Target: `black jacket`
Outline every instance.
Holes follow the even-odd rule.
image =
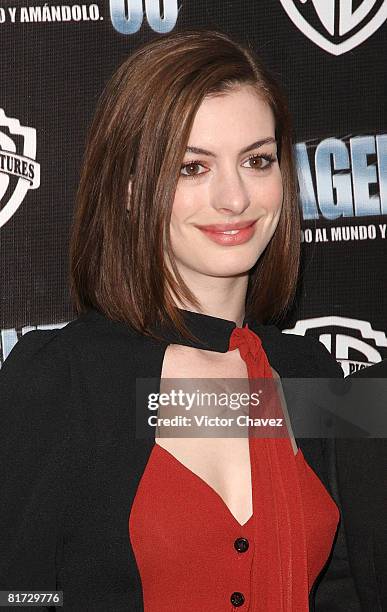
[[[338,480],[341,495],[342,513],[347,543],[350,566],[361,603],[361,609],[365,612],[387,612],[387,441],[384,437],[369,439],[338,439],[336,443]],[[354,374],[349,378],[375,378],[387,380],[387,359]],[[381,407],[387,411],[387,397],[385,393],[386,386],[383,380],[380,394],[376,391],[372,393],[373,401],[381,401]],[[367,412],[367,404],[363,408]]]
[[[60,329],[29,332],[20,339],[4,363],[0,373],[1,422],[0,441],[0,590],[63,590],[65,611],[122,612],[143,612],[141,581],[128,535],[128,517],[136,491],[154,443],[154,439],[139,439],[135,434],[136,377],[153,377],[160,379],[164,353],[169,343],[187,344],[171,330],[164,330],[165,342],[155,341],[136,333],[124,324],[110,320],[97,310],[92,309]],[[321,343],[311,338],[281,333],[276,327],[261,325],[249,320],[249,327],[260,337],[270,363],[282,377],[335,377],[343,375],[341,369]],[[321,603],[318,612],[348,611],[347,602],[351,596],[343,585],[349,584],[344,549],[338,549],[338,558],[333,558],[329,580],[321,582]],[[236,323],[183,310],[190,329],[209,345],[191,345],[221,352],[228,351],[229,336]],[[298,439],[298,443],[307,461],[329,490],[335,491],[331,441],[320,439]]]

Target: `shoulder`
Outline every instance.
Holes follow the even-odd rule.
[[[2,460],[9,453],[9,457],[16,457],[21,450],[27,448],[32,462],[32,455],[47,452],[56,445],[61,447],[65,437],[66,425],[71,407],[71,380],[70,361],[62,343],[57,341],[61,330],[35,330],[27,333],[16,343],[0,369],[0,417],[2,424],[0,435],[0,452]],[[34,451],[29,447],[34,443]]]
[[[40,370],[42,376],[41,383],[45,378],[48,384],[52,379],[53,370],[59,371],[63,374],[68,360],[63,343],[57,341],[60,336],[60,330],[53,329],[51,330],[36,330],[30,331],[25,334],[18,340],[5,360],[0,370],[0,382],[2,394],[3,394],[5,387],[13,386],[17,389],[34,371]]]
[[[384,360],[371,366],[368,366],[350,375],[350,377],[358,377],[381,378],[387,378],[387,359]]]
[[[127,343],[129,338],[134,343],[143,341],[142,336],[123,324],[109,319],[104,315],[93,309],[89,310],[61,327],[54,329],[38,329],[27,332],[18,340],[5,360],[1,371],[6,371],[16,363],[21,365],[38,356],[46,354],[54,355],[59,358],[70,352],[70,359],[74,351],[83,349],[89,353],[98,347],[122,339]]]
[[[40,329],[27,332],[16,343],[5,360],[0,370],[1,393],[9,392],[12,387],[16,394],[23,388],[39,385],[41,389],[56,391],[57,387],[68,389],[75,379],[78,379],[82,371],[96,377],[101,373],[106,372],[117,363],[123,361],[128,365],[148,354],[145,344],[147,339],[122,323],[113,321],[94,309],[90,309],[60,328],[45,330]]]
[[[314,337],[308,335],[304,336],[284,332],[274,325],[269,325],[257,324],[254,330],[261,337],[263,346],[267,354],[269,359],[272,363],[276,362],[281,369],[283,376],[296,376],[303,377],[316,376],[329,378],[332,377],[343,377],[343,372],[341,367],[328,350],[323,343]]]

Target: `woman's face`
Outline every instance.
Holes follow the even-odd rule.
[[[273,114],[269,106],[248,86],[243,86],[226,95],[204,99],[195,117],[175,194],[170,225],[172,247],[179,271],[187,282],[197,274],[218,277],[236,276],[248,272],[259,258],[270,240],[277,226],[281,210],[283,194],[281,175],[276,155],[275,126]],[[239,230],[232,234],[225,234],[224,230],[236,230],[240,224],[251,224],[248,228]]]

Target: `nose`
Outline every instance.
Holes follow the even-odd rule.
[[[228,169],[217,175],[216,180],[213,185],[214,189],[211,200],[213,208],[222,214],[237,215],[242,215],[245,210],[250,206],[250,197],[246,185],[235,167],[234,169]]]

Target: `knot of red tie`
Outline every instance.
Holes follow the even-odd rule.
[[[273,373],[269,362],[260,338],[250,329],[249,330],[247,322],[243,328],[235,327],[231,334],[229,344],[229,350],[239,349],[240,355],[245,362],[247,366],[248,377],[250,381],[250,389],[252,393],[256,392],[261,393],[264,400],[258,404],[250,405],[249,414],[251,417],[268,418],[283,418],[283,413],[282,406],[275,383],[273,386]],[[281,427],[271,433],[271,437],[284,437],[284,428]],[[264,431],[258,427],[253,434],[258,437],[262,437]],[[285,436],[286,438],[288,435],[287,429]]]
[[[244,327],[235,327],[231,334],[229,345],[229,350],[239,349],[242,358],[245,360],[249,355],[255,359],[256,359],[262,356],[262,344],[260,339],[253,331],[249,329],[247,322]]]
[[[231,334],[229,344],[229,350],[239,349],[241,357],[247,364],[250,378],[254,377],[271,378],[272,376],[272,372],[265,352],[262,345],[261,339],[249,328],[247,322],[244,327],[235,327]]]

